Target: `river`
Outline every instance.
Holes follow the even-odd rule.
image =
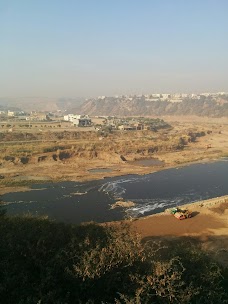
[[[64,182],[34,185],[30,191],[4,194],[1,198],[3,202],[0,207],[6,209],[8,215],[22,214],[45,215],[54,220],[78,224],[83,222],[94,221],[99,222],[120,220],[126,217],[139,217],[149,215],[163,211],[168,207],[177,206],[192,202],[211,198],[228,194],[228,158],[217,161],[208,163],[194,164],[184,167],[169,169],[145,175],[130,175],[80,183],[81,182]],[[122,199],[126,201],[133,201],[135,206],[128,208],[120,208],[110,209],[111,205],[117,201]]]

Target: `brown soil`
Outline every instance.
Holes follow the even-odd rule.
[[[183,208],[187,208],[193,212],[193,217],[185,220],[177,220],[174,216],[167,212],[162,213],[135,220],[131,223],[132,228],[140,234],[144,240],[163,239],[170,240],[179,238],[180,239],[184,237],[198,240],[201,244],[203,249],[209,251],[211,255],[221,263],[228,267],[228,195],[221,198],[217,198],[205,201],[182,206]]]
[[[152,218],[147,218],[143,220],[139,220],[134,223],[134,225],[137,230],[143,237],[154,236],[175,236],[196,235],[198,234],[203,235],[207,234],[212,229],[216,229],[224,227],[224,224],[213,216],[204,214],[202,212],[187,220],[178,220],[173,216],[167,214],[163,215],[157,215]]]

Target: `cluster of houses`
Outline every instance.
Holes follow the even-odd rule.
[[[39,112],[33,111],[29,114],[22,111],[13,111],[10,110],[6,111],[0,111],[0,116],[8,120],[24,121],[35,122],[50,121],[54,118],[55,121],[56,117],[54,117],[53,118],[51,113]],[[59,116],[58,121],[64,120],[72,123],[70,124],[76,127],[84,127],[91,126],[92,124],[91,118],[87,115],[68,114],[63,117]]]
[[[112,117],[108,116],[110,117],[103,117],[103,125],[110,128],[114,130],[128,131],[133,130],[133,131],[142,130],[154,130],[158,128],[163,128],[168,126],[167,122],[166,124],[162,119],[153,119],[140,117],[138,118],[128,118]]]
[[[204,97],[208,98],[217,99],[218,97],[227,96],[228,94],[228,93],[224,92],[219,92],[213,93],[208,92],[204,93],[197,93],[199,94],[193,93],[189,94],[185,93],[172,93],[174,94],[168,93],[156,93],[150,94],[130,95],[117,95],[113,97],[101,96],[99,96],[95,99],[102,100],[107,100],[113,99],[113,101],[118,100],[122,100],[131,101],[135,100],[156,101],[167,101],[173,103],[179,103],[186,99],[190,99],[199,100]]]
[[[13,118],[22,121],[44,121],[49,120],[48,116],[46,113],[40,112],[31,112],[30,114],[26,113],[23,111],[13,111],[10,110],[6,111],[0,111],[0,115],[13,119]]]
[[[151,128],[151,126],[144,124],[138,123],[135,123],[131,124],[123,124],[118,126],[117,129],[120,130],[124,131],[137,130],[150,130]]]

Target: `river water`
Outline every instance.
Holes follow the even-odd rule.
[[[202,164],[195,164],[185,167],[169,169],[154,173],[141,176],[137,175],[130,175],[105,179],[101,180],[81,183],[77,182],[66,182],[34,185],[31,191],[4,194],[1,198],[4,203],[0,206],[6,210],[9,215],[21,214],[46,215],[51,219],[68,223],[74,223],[78,224],[82,222],[94,221],[99,222],[119,220],[129,216],[134,217],[140,217],[160,212],[172,206],[178,206],[195,201],[207,199],[228,194],[228,159],[224,159],[214,162]],[[134,201],[135,206],[128,208],[120,208],[110,209],[111,205],[119,199]]]

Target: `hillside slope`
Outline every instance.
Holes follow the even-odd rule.
[[[219,103],[218,101],[207,99],[203,99],[197,100],[187,99],[180,102],[173,103],[168,101],[148,101],[143,98],[139,99],[128,100],[124,99],[107,98],[105,99],[94,99],[88,100],[82,104],[80,109],[82,114],[83,113],[91,115],[131,116],[135,115],[136,116],[154,115],[158,116],[163,115],[192,115],[212,117],[228,117],[228,102]]]

